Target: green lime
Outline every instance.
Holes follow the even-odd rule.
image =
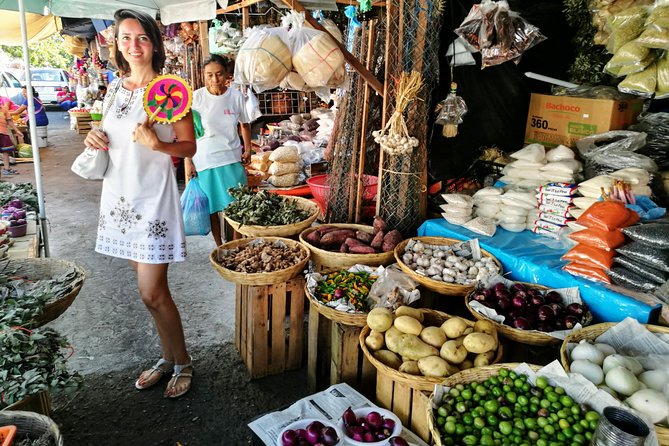
[[[550,436],[554,435],[555,431],[555,429],[552,424],[548,424],[543,428],[545,433]]]
[[[566,419],[560,419],[558,422],[558,426],[563,430],[569,428],[570,426]]]
[[[473,394],[471,389],[469,388],[467,388],[461,391],[461,395],[465,400],[469,400],[472,398]]]
[[[449,413],[445,406],[440,406],[437,411],[439,416],[444,417],[448,416]]]
[[[498,411],[499,407],[499,403],[495,400],[487,400],[483,405],[484,408],[486,412],[493,413]]]
[[[499,423],[498,428],[501,433],[506,436],[510,435],[513,429],[511,422],[507,421],[503,421]]]
[[[465,427],[463,424],[457,423],[456,426],[455,434],[458,436],[464,436],[465,434]]]
[[[444,430],[447,434],[452,435],[456,430],[456,424],[452,421],[446,421],[446,423],[444,425]]]
[[[548,382],[546,378],[542,377],[538,377],[535,383],[536,387],[541,388],[539,389],[544,389],[548,386]]]
[[[580,445],[581,444],[586,444],[586,437],[581,434],[575,434],[573,438],[572,439],[573,442]]]
[[[585,419],[588,421],[598,421],[600,417],[598,413],[594,411],[587,411],[585,415]]]
[[[517,400],[517,396],[515,392],[510,392],[506,393],[505,397],[509,403],[514,404],[515,404],[516,400]]]
[[[494,444],[495,444],[492,436],[490,435],[482,435],[480,439],[479,440],[479,444],[482,446],[494,446]]]
[[[523,421],[524,424],[527,429],[533,429],[536,427],[537,423],[536,419],[532,418],[525,418]]]
[[[478,443],[478,439],[476,436],[472,435],[465,435],[462,440],[463,444],[467,446],[470,445],[477,445]]]
[[[473,421],[473,424],[476,429],[480,430],[485,427],[485,421],[483,418],[479,417],[475,417]]]

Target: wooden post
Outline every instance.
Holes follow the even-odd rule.
[[[246,29],[250,26],[249,7],[247,6],[242,8],[242,29]]]
[[[362,124],[361,127],[355,127],[352,140],[351,167],[349,174],[349,197],[347,218],[349,222],[355,221],[355,213],[357,209],[357,198],[356,194],[363,178],[358,174],[360,166],[356,172],[354,161],[359,160],[358,150],[364,150],[364,142],[365,128]],[[357,116],[364,107],[363,98],[363,86],[368,84],[363,80],[362,76],[358,76],[357,82],[350,87],[355,86],[357,100],[355,110],[356,111],[355,122],[358,122]],[[368,31],[367,25],[363,23],[360,28],[360,57],[364,54],[367,43],[365,39],[366,32]]]
[[[202,60],[205,60],[209,55],[208,22],[206,21],[199,21],[199,40],[200,44],[201,56]]]

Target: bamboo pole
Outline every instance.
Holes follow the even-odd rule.
[[[355,213],[357,209],[357,194],[362,178],[357,171],[354,163],[359,160],[359,151],[364,145],[364,140],[365,128],[362,124],[362,120],[361,111],[364,106],[364,102],[363,87],[368,84],[358,74],[355,86],[356,93],[355,120],[354,134],[352,139],[351,168],[349,174],[349,197],[347,218],[349,222],[356,220]],[[360,28],[359,47],[359,57],[365,54],[367,46],[367,39],[368,25],[364,22]]]
[[[367,83],[365,83],[364,90],[364,96],[362,114],[362,121],[361,125],[362,131],[358,168],[357,190],[356,199],[356,208],[354,222],[357,223],[361,221],[364,197],[363,193],[364,187],[364,171],[366,156],[366,136],[369,117],[369,105],[371,89]],[[374,56],[374,40],[376,32],[376,20],[371,20],[369,26],[367,45],[367,49],[366,68],[371,70]]]

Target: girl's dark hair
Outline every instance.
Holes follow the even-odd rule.
[[[39,93],[36,91],[35,87],[32,87],[32,91],[34,99],[39,97]],[[22,89],[25,89],[27,92],[27,85],[22,85]]]
[[[220,65],[224,68],[227,73],[230,73],[230,60],[224,57],[217,54],[212,54],[203,62],[203,68],[212,63],[215,63]]]
[[[119,46],[117,41],[120,23],[126,19],[134,19],[138,21],[153,44],[154,50],[152,61],[152,67],[155,72],[161,73],[166,59],[164,47],[160,30],[156,21],[148,14],[130,9],[120,9],[115,12],[114,17],[116,22],[114,34],[115,40],[115,59],[117,67],[124,73],[130,72],[130,66],[119,50]]]

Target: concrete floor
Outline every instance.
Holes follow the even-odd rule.
[[[83,148],[83,136],[69,129],[69,120],[63,112],[49,112],[48,146],[40,150],[42,174],[46,213],[50,224],[49,241],[52,257],[76,261],[87,270],[88,275],[81,292],[72,305],[52,326],[68,337],[76,351],[70,365],[84,374],[96,372],[120,370],[131,364],[142,363],[159,355],[159,344],[151,319],[140,300],[136,287],[134,274],[126,261],[94,253],[94,248],[100,193],[102,181],[85,181],[70,171],[71,162]],[[215,245],[211,237],[192,236],[187,239],[188,258],[186,262],[173,264],[169,270],[170,287],[181,314],[188,344],[202,348],[231,340],[234,327],[234,285],[223,280],[211,266],[208,257]],[[34,163],[19,163],[16,168],[20,173],[9,181],[34,182]]]

